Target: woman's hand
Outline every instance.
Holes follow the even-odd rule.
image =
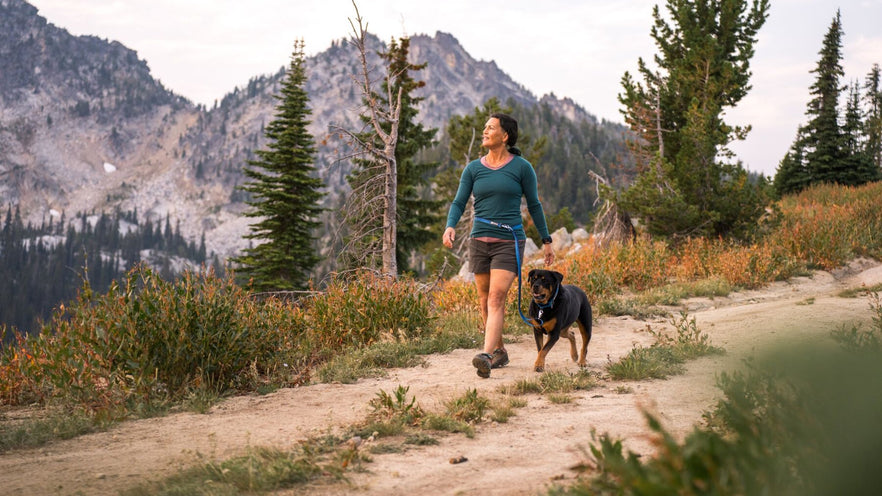
[[[551,243],[547,244],[543,244],[545,263],[546,267],[552,265],[554,261],[554,251]]]
[[[453,243],[455,239],[455,229],[452,227],[447,227],[442,236],[442,241],[444,245],[448,248],[453,248]]]

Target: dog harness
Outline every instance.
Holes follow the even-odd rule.
[[[518,244],[518,239],[515,230],[524,228],[522,224],[511,226],[507,224],[503,224],[476,216],[475,220],[497,227],[504,229],[510,232],[514,239],[515,254],[517,266],[518,284],[518,310],[521,318],[524,322],[532,327],[530,320],[525,316],[522,310],[521,297],[522,276],[521,273],[521,261]],[[543,322],[541,318],[537,318],[541,326]]]

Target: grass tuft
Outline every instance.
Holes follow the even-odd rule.
[[[547,394],[570,393],[576,391],[593,389],[600,383],[595,373],[583,369],[575,373],[556,371],[545,372],[534,379],[521,379],[512,384],[499,387],[501,393],[515,396],[533,394]]]
[[[619,361],[607,363],[607,371],[613,380],[628,380],[663,379],[669,376],[681,374],[685,371],[684,362],[698,357],[724,353],[723,349],[710,344],[709,337],[698,329],[695,319],[688,317],[686,313],[682,313],[679,319],[674,318],[673,323],[676,330],[676,336],[670,336],[653,330],[648,325],[647,328],[657,341],[648,347],[637,346]]]

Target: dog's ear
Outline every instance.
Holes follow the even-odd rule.
[[[552,274],[556,283],[559,285],[561,284],[564,277],[563,274],[557,271],[552,271]]]
[[[533,269],[531,270],[530,270],[527,277],[528,283],[531,283],[535,276],[535,274],[537,271],[537,269]]]

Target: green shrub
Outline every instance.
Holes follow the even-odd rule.
[[[426,361],[422,356],[434,353],[448,353],[457,349],[476,347],[478,334],[473,321],[461,312],[441,317],[432,323],[435,330],[421,339],[397,341],[381,341],[365,346],[349,349],[344,353],[338,354],[318,367],[315,375],[320,382],[355,383],[359,378],[385,376],[387,369],[392,368],[418,366]]]
[[[649,458],[625,452],[620,441],[604,436],[596,437],[590,448],[588,465],[594,472],[569,488],[557,488],[549,494],[586,495],[638,495],[661,494],[696,495],[751,495],[755,494],[784,495],[877,494],[882,484],[882,450],[878,442],[882,435],[882,425],[878,421],[878,412],[882,410],[882,396],[876,393],[882,385],[882,362],[877,354],[847,355],[819,344],[773,353],[763,360],[751,363],[750,371],[722,375],[718,382],[725,396],[708,416],[710,427],[697,428],[680,443],[655,418],[647,414],[649,425],[655,436],[656,455]],[[842,381],[843,377],[864,378],[860,381]]]
[[[407,444],[421,446],[439,445],[440,443],[437,439],[429,435],[422,433],[416,433],[406,437],[404,443]]]
[[[725,354],[724,349],[711,345],[709,336],[700,330],[694,317],[690,318],[686,312],[681,312],[679,319],[675,317],[672,321],[677,336],[673,337],[659,333],[653,333],[659,346],[668,347],[672,349],[677,357],[682,360],[690,360],[704,356]]]
[[[387,342],[378,342],[366,347],[349,350],[336,356],[319,366],[315,374],[319,381],[327,383],[339,382],[345,384],[355,383],[360,378],[385,376],[387,369],[392,368],[417,366],[425,361],[416,354],[411,343]]]
[[[179,402],[195,390],[203,389],[221,394],[229,390],[254,386],[246,383],[258,374],[277,368],[280,355],[295,349],[304,328],[302,313],[278,301],[256,303],[230,279],[220,279],[207,272],[199,274],[188,272],[174,282],[164,281],[144,265],[129,271],[123,283],[113,284],[105,295],[94,295],[87,284],[71,307],[61,306],[39,335],[27,343],[28,354],[42,358],[28,372],[39,396],[112,417],[121,417],[136,412],[149,412],[169,402]]]
[[[434,317],[431,311],[430,293],[411,279],[405,278],[394,279],[363,270],[350,278],[337,280],[328,287],[325,293],[314,298],[308,306],[310,339],[323,354],[328,355],[346,348],[362,347],[382,340],[403,341],[421,338],[431,332]]]
[[[598,379],[594,373],[585,368],[575,373],[556,371],[545,372],[534,379],[520,379],[513,384],[501,387],[500,392],[504,394],[513,395],[568,393],[579,390],[589,390],[597,387]]]
[[[468,438],[473,438],[475,434],[474,427],[467,422],[455,419],[447,415],[432,414],[428,414],[422,422],[422,427],[435,431],[455,433],[464,433]]]
[[[685,370],[681,360],[671,348],[654,345],[649,347],[638,346],[632,349],[627,355],[617,362],[611,362],[607,364],[607,370],[613,380],[629,380],[662,379],[672,375],[682,374]]]

